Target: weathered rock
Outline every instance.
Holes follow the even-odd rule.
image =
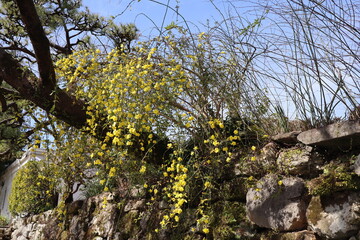
[[[281,233],[271,237],[271,239],[266,239],[269,240],[315,240],[317,239],[314,233],[314,232],[306,230],[302,231],[296,232],[282,233]]]
[[[360,192],[356,192],[349,194],[349,192],[344,192],[340,193],[338,192],[333,195],[325,197],[315,196],[311,199],[306,215],[308,220],[308,224],[311,229],[318,234],[328,239],[346,239],[356,234],[360,229]]]
[[[79,200],[75,201],[71,203],[67,206],[67,213],[72,215],[76,215],[83,205],[84,204],[84,200]]]
[[[128,212],[132,210],[138,210],[144,207],[145,205],[145,200],[128,200],[128,201],[124,208],[124,212]]]
[[[160,210],[169,209],[170,207],[170,205],[165,201],[163,200],[159,202],[158,207]]]
[[[305,175],[316,174],[320,169],[320,167],[323,162],[323,158],[317,154],[313,152],[313,148],[308,146],[304,148],[295,147],[283,150],[280,154],[276,162],[279,168],[283,171],[288,174],[297,175]]]
[[[111,237],[115,232],[116,227],[113,223],[117,217],[118,209],[116,205],[111,202],[113,199],[113,195],[109,193],[104,193],[104,194],[97,196],[89,201],[88,199],[87,208],[89,209],[95,203],[96,208],[92,211],[86,211],[87,213],[88,219],[92,219],[87,224],[88,228],[84,239],[91,239],[95,237]],[[106,201],[106,203],[103,202]]]
[[[28,239],[28,238],[30,234],[32,230],[33,232],[33,227],[34,223],[32,223],[25,225],[21,226],[12,233],[11,238],[12,240],[23,239]]]
[[[259,226],[280,231],[288,231],[301,230],[306,227],[306,215],[307,202],[305,185],[303,180],[299,178],[293,177],[283,178],[280,183],[278,176],[271,174],[262,178],[257,185],[256,188],[252,188],[247,192],[246,201],[247,214],[250,220]]]
[[[78,236],[79,239],[82,239],[85,234],[85,232],[83,232],[83,230],[85,223],[81,222],[84,220],[79,216],[73,216],[70,222],[69,227],[69,232],[70,236]]]
[[[302,132],[300,131],[294,131],[290,132],[281,134],[278,134],[272,137],[272,140],[279,143],[287,145],[293,145],[297,143],[298,143],[297,136]]]
[[[276,143],[272,142],[271,142],[267,144],[260,150],[260,155],[258,156],[260,159],[260,161],[265,161],[269,163],[267,164],[273,164],[276,160],[278,156],[278,152],[279,147]]]
[[[134,224],[135,220],[138,219],[139,215],[139,211],[135,210],[131,210],[123,216],[120,220],[119,225],[119,229],[121,229],[120,235],[120,239],[128,239],[139,234],[140,228],[137,224]]]
[[[360,153],[355,161],[354,166],[354,171],[359,177],[360,175]]]
[[[141,186],[137,185],[137,186],[132,187],[129,192],[129,196],[133,198],[140,198],[145,196],[146,191],[143,186]]]
[[[326,147],[333,150],[335,149],[342,150],[348,150],[356,146],[360,146],[360,121],[346,121],[332,124],[321,128],[308,130],[301,133],[296,138],[301,142],[307,145],[313,145]]]

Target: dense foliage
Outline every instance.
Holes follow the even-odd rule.
[[[58,190],[57,188],[59,183],[54,177],[54,171],[55,167],[53,164],[42,161],[30,161],[16,173],[12,183],[11,193],[9,199],[9,210],[13,216],[20,215],[36,214],[53,208],[57,204]]]

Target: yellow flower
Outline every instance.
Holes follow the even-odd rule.
[[[253,145],[251,148],[252,151],[255,151],[256,149],[255,145],[254,147]]]
[[[145,109],[145,111],[149,112],[151,110],[151,106],[149,105],[150,104],[146,105],[144,109]]]
[[[209,233],[209,229],[208,228],[204,228],[203,231],[206,235],[207,234]]]
[[[279,187],[280,186],[284,183],[280,180],[278,182]]]
[[[116,169],[114,168],[116,167],[112,167],[109,172],[109,177],[111,177],[115,176]]]
[[[212,184],[208,181],[207,180],[204,184],[205,189],[209,188],[211,185]]]
[[[145,91],[143,92],[147,92],[151,90],[151,88],[152,87],[148,86],[143,89]]]
[[[97,165],[101,165],[102,163],[98,158],[95,162],[94,160],[94,164]]]
[[[145,173],[146,169],[146,166],[143,165],[139,171],[141,173]]]

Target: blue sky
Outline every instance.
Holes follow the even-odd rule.
[[[143,36],[155,35],[158,33],[155,29],[154,24],[161,28],[161,26],[165,15],[164,27],[168,25],[173,21],[179,24],[183,24],[183,19],[170,8],[166,13],[166,8],[167,7],[149,0],[134,1],[128,0],[83,0],[83,4],[88,7],[91,11],[99,14],[103,16],[117,16],[116,22],[125,23],[134,23],[139,28],[140,32]],[[174,9],[178,6],[178,11],[186,20],[194,32],[197,31],[195,26],[200,27],[209,20],[210,22],[219,21],[222,19],[220,14],[209,0],[159,0],[157,1],[163,4],[167,4]],[[221,11],[227,11],[229,4],[220,0],[214,0],[214,2]]]
[[[240,16],[253,22],[254,19],[259,17],[254,14],[262,15],[262,11],[252,11],[255,7],[257,1],[227,0],[213,0],[214,5],[210,0],[118,0],[83,0],[83,4],[88,7],[92,12],[97,13],[103,16],[116,16],[116,23],[134,23],[140,31],[141,36],[145,38],[158,35],[160,33],[155,29],[155,25],[160,28],[164,19],[163,28],[173,22],[184,27],[183,18],[187,21],[193,33],[204,31],[206,28],[202,26],[209,21],[211,27],[215,21],[222,21],[223,17],[218,10],[225,14],[229,11],[235,12],[238,11]],[[268,83],[270,88],[275,89],[280,88],[279,92],[273,93],[276,98],[275,100],[284,105],[284,109],[291,109],[287,111],[294,112],[294,107],[289,102],[288,95],[284,92],[283,88],[276,85],[276,83]],[[263,35],[267,32],[274,34],[279,34],[277,27],[277,18],[271,20],[272,14],[267,14],[265,19],[261,25]],[[277,65],[270,61],[263,64],[277,69]],[[168,5],[175,10],[178,5],[178,11],[180,15],[163,5]],[[282,27],[280,34],[284,34],[289,27]],[[317,94],[316,84],[310,87],[312,87]],[[274,28],[266,28],[265,25],[272,26]],[[343,116],[343,113],[338,114]]]

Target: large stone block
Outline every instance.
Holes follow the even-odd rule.
[[[281,133],[283,134],[278,134],[272,137],[272,140],[279,143],[287,145],[296,145],[294,144],[298,143],[297,136],[302,132],[300,131],[291,131],[293,132]]]
[[[277,164],[279,169],[280,169],[287,174],[298,175],[309,175],[318,173],[323,162],[323,158],[315,152],[314,152],[312,147],[308,146],[304,148],[294,147],[281,151],[277,160]]]
[[[317,238],[313,232],[312,231],[304,230],[303,231],[295,232],[281,233],[270,237],[272,238],[268,239],[266,240],[317,240]]]
[[[322,146],[333,150],[337,149],[342,150],[348,150],[360,145],[360,120],[356,121],[347,121],[335,123],[321,128],[313,129],[301,133],[296,137],[299,141],[307,145],[311,145]]]
[[[359,177],[360,175],[360,153],[357,157],[356,161],[355,159],[354,167],[354,171]]]
[[[247,214],[250,220],[259,226],[273,229],[279,231],[288,231],[301,230],[306,228],[306,210],[308,202],[306,195],[306,190],[304,182],[302,179],[294,177],[288,177],[280,180],[278,176],[271,174],[260,179],[256,187],[249,190],[246,197]]]
[[[360,193],[356,192],[349,194],[349,192],[343,192],[341,193],[337,192],[330,196],[323,197],[315,196],[312,198],[306,213],[309,227],[318,234],[328,239],[347,239],[357,233],[360,229]]]

